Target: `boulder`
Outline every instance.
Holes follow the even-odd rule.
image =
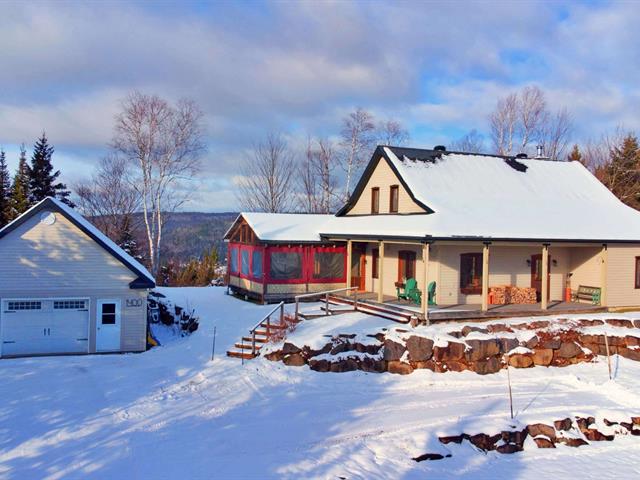
[[[433,359],[438,361],[461,360],[464,356],[466,347],[465,344],[457,342],[448,342],[446,347],[435,346],[433,349]]]
[[[498,453],[505,454],[511,454],[522,451],[523,447],[519,445],[508,443],[510,444],[504,444],[497,447],[496,450]]]
[[[586,319],[582,319],[577,322],[582,326],[586,326],[588,327],[595,326],[599,326],[604,324],[604,321],[597,319],[592,320]]]
[[[617,347],[617,353],[622,356],[631,360],[638,361],[640,361],[640,350],[632,349],[624,347]]]
[[[284,355],[283,360],[282,360],[285,365],[290,366],[302,366],[306,364],[305,359],[302,355],[301,353],[291,353],[293,354]]]
[[[632,328],[634,328],[633,322],[629,320],[625,319],[608,319],[606,320],[607,324],[617,327]]]
[[[528,354],[514,354],[509,356],[508,360],[510,365],[515,368],[528,368],[533,366],[534,364],[533,360],[532,355]]]
[[[558,420],[554,421],[554,426],[556,430],[561,431],[567,431],[571,429],[572,427],[572,422],[571,418],[564,418],[566,419]]]
[[[545,437],[541,436],[542,437],[537,437],[533,438],[534,441],[538,447],[539,448],[556,448],[555,443],[549,439]]]
[[[633,320],[633,324],[635,328],[640,328],[640,319],[636,319],[638,320]]]
[[[634,416],[636,417],[631,417],[631,421],[632,425],[635,425],[640,426],[640,416]]]
[[[535,349],[532,358],[534,365],[545,366],[549,366],[553,359],[553,350],[548,348]]]
[[[539,339],[537,336],[533,336],[524,343],[524,347],[525,346],[530,349],[532,349],[539,345]]]
[[[591,425],[595,422],[595,418],[593,417],[587,417],[585,418],[579,417],[577,418],[576,419],[576,423],[580,431],[583,432]]]
[[[446,367],[448,371],[461,372],[469,369],[467,365],[464,361],[458,360],[449,360],[444,364]]]
[[[406,348],[409,353],[409,359],[412,361],[424,361],[428,360],[432,357],[434,341],[431,339],[419,336],[410,336],[406,342]]]
[[[412,459],[417,462],[426,461],[442,460],[446,456],[438,453],[426,453]],[[452,457],[451,456],[451,454],[447,454],[446,457]]]
[[[411,366],[412,365],[414,369],[428,369],[432,371],[435,371],[436,367],[436,365],[433,359],[432,359],[425,361],[411,362]]]
[[[461,338],[462,336],[462,332],[458,331],[451,331],[447,333],[449,335],[456,338]]]
[[[528,433],[533,437],[543,436],[547,437],[553,441],[556,437],[556,432],[554,427],[546,424],[540,423],[532,424],[528,425]]]
[[[333,343],[328,343],[325,345],[320,349],[318,350],[313,350],[306,346],[302,348],[303,352],[303,356],[304,355],[308,358],[320,355],[329,353],[332,349],[333,347]]]
[[[438,438],[438,439],[441,443],[446,444],[452,443],[461,444],[462,442],[466,437],[464,434],[460,434],[462,435],[447,436],[443,436]]]
[[[631,336],[625,336],[625,343],[627,347],[631,347],[640,346],[640,339],[639,337]]]
[[[282,353],[285,355],[289,354],[298,353],[302,350],[295,345],[291,343],[287,342],[285,342],[282,349]]]
[[[510,351],[519,346],[519,342],[517,339],[513,338],[499,338],[500,345],[501,351],[505,353]]]
[[[491,451],[496,449],[496,443],[500,438],[499,434],[491,436],[483,433],[478,434],[469,436],[468,440],[475,446],[480,449],[484,451]]]
[[[486,328],[484,328],[466,325],[462,328],[461,332],[462,336],[466,337],[469,333],[474,332],[487,333],[490,331]]]
[[[500,342],[494,339],[487,339],[485,340],[475,339],[466,340],[466,344],[472,349],[465,353],[465,356],[468,361],[477,361],[498,355],[500,352]]]
[[[383,360],[377,359],[370,357],[363,357],[360,361],[359,366],[360,370],[367,372],[371,372],[380,373],[386,371],[386,365]]]
[[[340,373],[354,371],[358,369],[358,363],[355,359],[349,358],[341,359],[336,362],[332,362],[330,366],[330,371],[336,373]]]
[[[379,353],[379,352],[382,347],[382,345],[374,344],[368,344],[354,343],[355,351],[356,351],[360,353],[366,353],[371,355],[375,355]]]
[[[575,357],[582,353],[582,349],[574,342],[562,342],[559,349],[554,353],[560,358],[564,358],[566,359]]]
[[[587,440],[592,441],[614,441],[614,435],[606,435],[599,431],[595,429],[588,428],[583,431],[582,432]]]
[[[330,367],[331,365],[329,361],[324,359],[320,360],[311,359],[310,361],[309,359],[309,365],[310,369],[315,371],[322,372],[326,372],[330,371]]]
[[[383,358],[386,361],[398,361],[403,355],[406,350],[406,346],[389,339],[386,339],[384,343]]]
[[[487,360],[481,360],[470,364],[470,369],[481,375],[489,374],[498,372],[502,367],[501,363],[495,356]]]
[[[529,323],[529,328],[534,329],[543,329],[549,327],[550,323],[549,321],[545,320],[537,320],[539,321],[534,321]]]
[[[336,355],[351,350],[351,344],[347,342],[337,342],[330,351],[331,356],[332,355]]]
[[[489,333],[512,332],[513,331],[510,327],[504,324],[491,324],[486,326],[486,328]]]
[[[573,447],[579,447],[584,445],[588,445],[588,442],[581,438],[571,438],[559,437],[557,440],[558,443],[562,443],[568,446]]]
[[[549,338],[551,339],[546,339],[541,342],[540,346],[545,349],[559,349],[562,343],[560,339],[556,338]]]
[[[502,431],[500,435],[504,443],[512,443],[517,445],[522,446],[528,435],[528,429],[526,428],[522,430],[508,431]]]
[[[410,364],[395,360],[393,361],[387,361],[387,368],[388,372],[392,373],[401,374],[403,375],[412,373],[414,369]]]

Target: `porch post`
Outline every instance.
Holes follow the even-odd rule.
[[[600,279],[601,293],[600,306],[607,306],[607,274],[608,266],[607,262],[608,258],[608,253],[607,244],[602,244],[601,259]]]
[[[385,245],[383,241],[379,241],[378,244],[379,253],[378,258],[379,263],[378,270],[378,302],[383,304],[384,300],[384,292],[383,288],[384,272],[384,254],[385,256],[384,249]]]
[[[424,265],[424,280],[422,289],[421,302],[421,307],[424,320],[428,326],[429,325],[428,312],[428,279],[429,267],[430,243],[424,243],[423,246],[422,256]]]
[[[549,264],[548,266],[549,258],[549,249],[548,251],[549,244],[543,244],[542,255],[542,282],[541,289],[542,289],[541,296],[541,310],[547,310],[548,304],[548,287]]]
[[[488,311],[488,302],[489,280],[489,242],[485,242],[483,245],[483,255],[482,278],[482,311],[484,312]]]
[[[347,240],[347,258],[346,281],[346,286],[347,288],[351,288],[351,281],[352,259],[352,242],[351,240]],[[347,295],[350,294],[350,291],[347,291]]]

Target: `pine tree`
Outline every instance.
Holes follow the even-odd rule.
[[[584,166],[584,159],[582,154],[577,144],[575,144],[567,158],[568,161],[577,161],[583,164]]]
[[[609,162],[601,169],[598,176],[609,189],[624,203],[636,209],[640,209],[640,176],[639,172],[640,162],[640,147],[638,143],[638,139],[632,133],[625,137],[620,145],[616,146],[611,149]]]
[[[30,207],[29,196],[29,168],[27,163],[26,150],[24,145],[21,145],[18,168],[14,177],[11,194],[11,209],[10,218],[12,219],[16,218],[23,213]]]
[[[6,160],[5,152],[0,149],[0,228],[6,225],[11,219],[11,182]]]
[[[73,207],[74,205],[69,199],[70,193],[64,184],[59,182],[55,183],[61,173],[58,169],[54,172],[51,160],[54,152],[54,147],[49,145],[44,131],[42,136],[38,139],[34,147],[29,174],[30,179],[29,186],[30,193],[29,200],[33,205],[47,197],[55,197]]]
[[[116,242],[128,255],[142,263],[144,263],[144,255],[140,252],[136,241],[133,235],[131,225],[131,217],[127,215],[123,218],[120,234]]]

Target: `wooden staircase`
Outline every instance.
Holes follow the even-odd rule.
[[[410,323],[412,319],[418,319],[418,313],[400,307],[362,299],[355,299],[347,297],[330,295],[328,298],[328,303],[334,305],[348,305],[352,307],[349,311],[356,311],[376,316],[396,322],[404,324]]]
[[[280,333],[287,328],[284,319],[284,302],[281,302],[255,326],[249,332],[249,336],[243,336],[239,342],[235,343],[233,347],[227,351],[227,356],[242,359],[243,361],[257,357],[263,345],[268,342],[271,337],[276,333]],[[280,310],[279,323],[273,323],[271,316],[278,310]]]

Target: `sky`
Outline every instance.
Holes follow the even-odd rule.
[[[357,107],[368,109],[379,119],[396,118],[410,131],[411,146],[430,148],[438,144],[446,145],[474,128],[488,136],[487,119],[498,98],[530,84],[544,89],[551,108],[567,107],[574,120],[573,140],[583,142],[619,127],[640,131],[640,2],[514,2],[302,1],[188,2],[16,2],[0,1],[0,145],[7,152],[10,168],[15,169],[19,145],[24,142],[29,149],[44,130],[56,149],[54,164],[69,185],[89,175],[100,158],[106,154],[121,100],[134,89],[173,100],[192,98],[204,112],[207,150],[187,211],[237,211],[234,187],[241,165],[255,144],[271,132],[281,132],[293,146],[304,144],[308,135],[337,136],[343,116]]]

